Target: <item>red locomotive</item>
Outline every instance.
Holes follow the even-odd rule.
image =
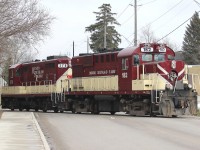
[[[40,89],[45,91],[43,86],[39,83],[28,85],[19,85],[19,78],[16,78],[13,82],[16,89],[25,88],[23,95],[19,92],[13,95],[8,92],[12,86],[4,87],[2,95],[2,107],[13,109],[17,108],[24,109],[30,108],[35,109],[49,110],[53,109],[57,112],[59,109],[62,113],[65,110],[79,113],[84,112],[90,112],[94,113],[105,112],[109,112],[113,114],[117,112],[125,112],[129,114],[141,116],[146,115],[161,115],[170,117],[185,113],[187,108],[191,114],[195,114],[197,110],[197,99],[195,90],[192,84],[192,76],[185,73],[185,65],[183,61],[178,60],[174,60],[175,55],[174,51],[165,45],[152,43],[153,44],[141,44],[137,47],[132,47],[121,50],[106,51],[102,53],[86,54],[82,54],[71,59],[71,65],[69,58],[66,58],[67,69],[62,71],[60,70],[52,69],[52,72],[57,73],[56,77],[50,76],[46,74],[47,78],[43,77],[42,79],[52,81],[49,85],[51,89],[46,97],[38,96],[40,95],[44,95],[44,92],[27,94],[28,87]],[[36,74],[26,79],[30,82],[35,78],[34,82],[40,79],[35,75],[39,75],[42,71],[31,69],[28,71]],[[26,73],[21,76],[20,80],[26,81],[25,78]],[[40,67],[45,66],[45,62],[40,62]],[[32,105],[30,100],[34,100],[36,104]],[[63,72],[64,73],[63,78],[59,79]],[[32,67],[34,63],[27,66]],[[17,73],[17,68],[13,71]],[[19,104],[23,101],[23,106]],[[71,68],[72,70],[72,79],[71,76]],[[4,89],[8,89],[7,93]],[[21,65],[25,67],[25,64]]]
[[[40,109],[44,111],[51,109],[58,111],[58,108],[51,101],[53,96],[57,93],[62,93],[63,88],[61,86],[62,80],[71,77],[71,59],[66,56],[51,56],[46,58],[48,59],[41,61],[37,60],[32,62],[28,62],[20,64],[12,65],[9,69],[9,81],[8,86],[3,87],[2,92],[2,108],[10,108],[11,110],[18,109],[22,111],[24,109],[28,110],[30,109],[34,109],[37,111]],[[63,98],[60,94],[58,97]]]

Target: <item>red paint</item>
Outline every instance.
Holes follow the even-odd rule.
[[[67,71],[67,70],[70,66],[71,65],[70,58],[66,57],[67,58],[58,58],[44,61],[40,61],[24,63],[18,65],[14,65],[9,68],[9,85],[12,86],[17,86],[26,85],[30,86],[31,85],[35,85],[54,84],[63,74],[63,73]]]

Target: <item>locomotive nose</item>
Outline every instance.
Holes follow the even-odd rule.
[[[172,70],[169,74],[169,80],[173,82],[176,80],[177,80],[178,77],[178,73],[176,71]]]
[[[183,78],[184,74],[184,67],[185,65],[183,61],[179,61],[179,60],[177,61],[173,60],[171,61],[161,62],[157,64],[158,72],[161,76],[162,76],[167,80],[172,83],[177,80],[181,80]]]

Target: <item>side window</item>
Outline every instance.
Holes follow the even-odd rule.
[[[21,76],[21,72],[19,68],[16,72],[16,76],[19,76],[17,77]]]
[[[13,68],[11,71],[10,77],[13,78]]]
[[[127,70],[128,68],[128,58],[122,58],[122,70]]]
[[[139,55],[133,55],[133,65],[138,65],[139,63]]]

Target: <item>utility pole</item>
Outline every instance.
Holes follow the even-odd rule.
[[[134,28],[135,26],[134,31],[134,46],[137,46],[137,0],[135,0],[134,8],[135,14],[135,25]]]
[[[89,53],[89,38],[87,36],[87,53]]]
[[[74,56],[74,40],[73,42],[73,58]]]

